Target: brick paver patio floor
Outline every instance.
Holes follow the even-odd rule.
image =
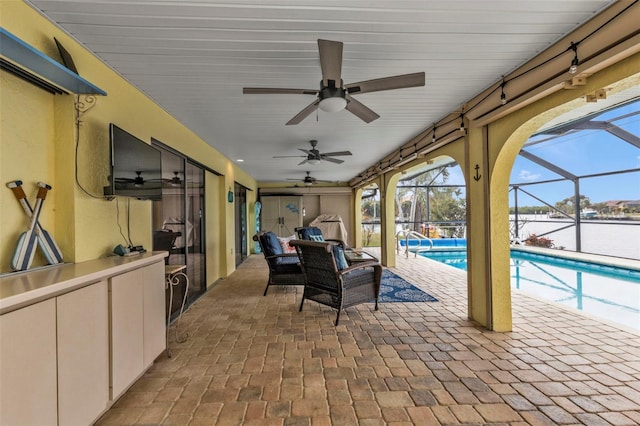
[[[428,260],[399,257],[396,273],[439,299],[433,303],[382,303],[378,312],[370,304],[349,308],[342,314],[339,326],[334,327],[335,310],[307,301],[302,312],[298,311],[302,288],[271,287],[267,296],[262,297],[268,274],[263,255],[253,255],[230,276],[214,287],[185,313],[180,326],[190,335],[185,343],[176,343],[172,329],[172,359],[163,355],[100,420],[98,425],[389,425],[472,424],[547,425],[570,424],[601,425],[640,425],[640,334],[518,293],[513,294],[514,331],[507,333],[490,332],[467,319],[466,273]]]

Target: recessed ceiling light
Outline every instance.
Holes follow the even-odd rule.
[[[236,159],[237,162],[244,162],[244,159],[240,158]]]

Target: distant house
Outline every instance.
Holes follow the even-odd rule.
[[[623,204],[623,209],[624,209],[629,212],[639,212],[640,210],[640,200],[628,200],[630,201],[625,201],[621,204]]]
[[[609,200],[604,203],[604,204],[606,208],[607,212],[611,213],[622,212],[625,207],[625,203],[629,202],[626,200]]]
[[[613,213],[632,212],[636,212],[640,211],[640,200],[612,200],[604,202],[604,205],[608,212]]]

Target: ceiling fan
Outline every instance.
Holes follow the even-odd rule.
[[[283,158],[306,157],[303,161],[298,164],[299,165],[307,163],[314,165],[317,165],[322,160],[340,164],[344,162],[344,160],[338,159],[332,157],[341,156],[348,156],[353,154],[349,151],[340,151],[336,152],[320,153],[316,148],[318,141],[316,140],[310,140],[309,142],[311,145],[311,150],[304,149],[298,148],[298,149],[307,155],[278,156],[274,156],[273,158]]]
[[[243,88],[243,94],[293,94],[316,95],[317,99],[285,124],[292,125],[298,124],[318,108],[327,112],[335,112],[346,109],[367,123],[371,122],[380,117],[379,115],[355,99],[351,95],[403,88],[425,86],[425,73],[423,72],[388,77],[358,82],[344,85],[341,77],[343,46],[342,42],[317,39],[322,76],[319,90],[307,89],[265,88]]]
[[[136,177],[134,178],[129,178],[117,177],[115,178],[115,182],[122,185],[133,184],[133,186],[138,188],[144,186],[145,182],[147,182],[142,176],[143,171],[135,171]]]
[[[326,182],[328,183],[333,181],[325,180],[320,180],[310,176],[310,171],[306,171],[306,175],[303,179],[299,179],[287,178],[287,180],[299,181],[304,183],[306,187],[307,186],[310,186],[318,182]]]
[[[175,187],[179,187],[183,185],[183,181],[179,176],[180,171],[175,171],[173,172],[174,176],[171,178],[162,178],[163,182],[164,182],[170,186]]]

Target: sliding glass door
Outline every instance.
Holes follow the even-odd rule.
[[[238,183],[235,183],[234,194],[235,226],[235,265],[238,266],[246,259],[248,251],[247,248],[247,198],[246,193],[247,189]]]
[[[192,164],[187,161],[185,174],[186,178],[186,192],[185,196],[187,225],[192,227],[188,235],[189,240],[185,246],[187,270],[190,281],[190,288],[188,298],[189,301],[193,301],[206,290],[205,273],[205,252],[204,213],[204,198],[205,194],[204,179],[204,170],[196,165]]]
[[[204,169],[154,140],[154,146],[162,152],[163,195],[161,201],[153,201],[153,216],[154,250],[167,250],[170,254],[167,260],[168,264],[186,266],[185,272],[189,280],[186,304],[190,304],[206,290],[205,271],[205,249],[206,245],[204,229]],[[182,282],[174,288],[173,301],[170,308],[172,315],[179,312],[186,291],[186,282]]]

